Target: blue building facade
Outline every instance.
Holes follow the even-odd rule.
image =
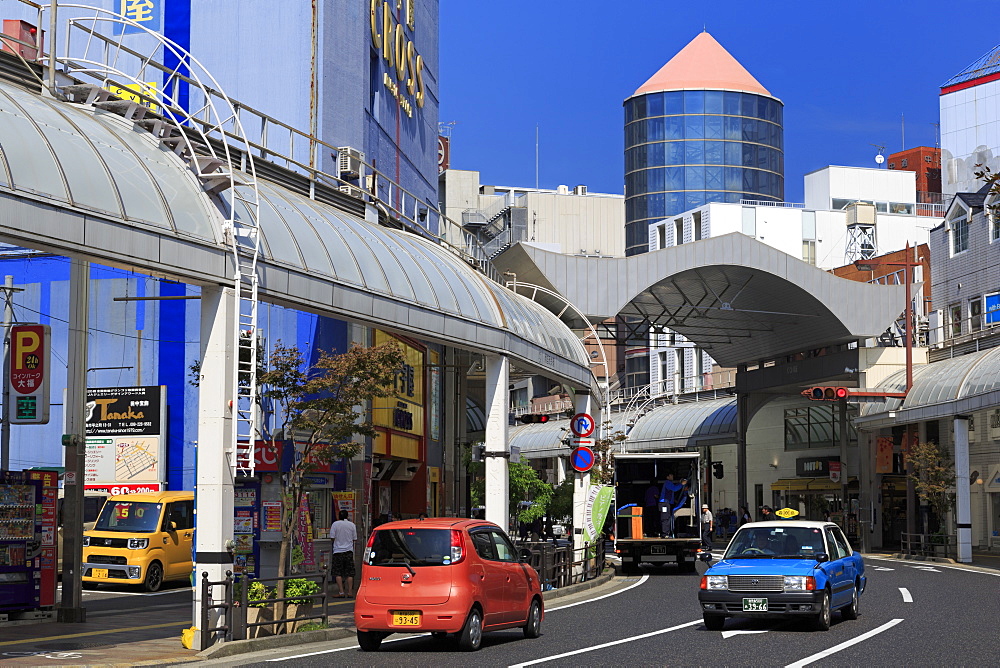
[[[649,224],[711,202],[737,203],[743,199],[775,201],[783,200],[783,104],[750,76],[708,33],[702,33],[625,102],[626,256],[647,251]]]

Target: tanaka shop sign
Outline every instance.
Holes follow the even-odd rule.
[[[93,388],[87,389],[87,403],[86,436],[160,435],[163,386],[147,386],[149,387]]]

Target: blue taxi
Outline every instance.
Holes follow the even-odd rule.
[[[832,612],[840,609],[843,619],[852,620],[859,616],[859,600],[866,584],[863,558],[852,549],[838,524],[820,521],[784,520],[749,523],[742,526],[733,537],[721,560],[709,568],[701,580],[698,596],[706,628],[710,630],[722,630],[726,617],[798,617],[811,619],[815,628],[824,631],[830,629]]]

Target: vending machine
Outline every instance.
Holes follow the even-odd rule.
[[[42,524],[43,515],[42,480],[33,480],[28,472],[0,471],[0,611],[6,612],[36,609],[40,607],[41,585]]]

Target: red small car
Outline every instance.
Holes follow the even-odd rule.
[[[538,574],[527,562],[531,554],[528,549],[517,550],[505,532],[489,521],[456,518],[391,521],[374,529],[365,548],[359,588],[357,592],[354,613],[359,645],[365,651],[376,651],[384,638],[393,633],[430,633],[435,636],[455,635],[461,650],[474,651],[480,647],[483,632],[520,627],[528,638],[539,638],[544,609]]]

